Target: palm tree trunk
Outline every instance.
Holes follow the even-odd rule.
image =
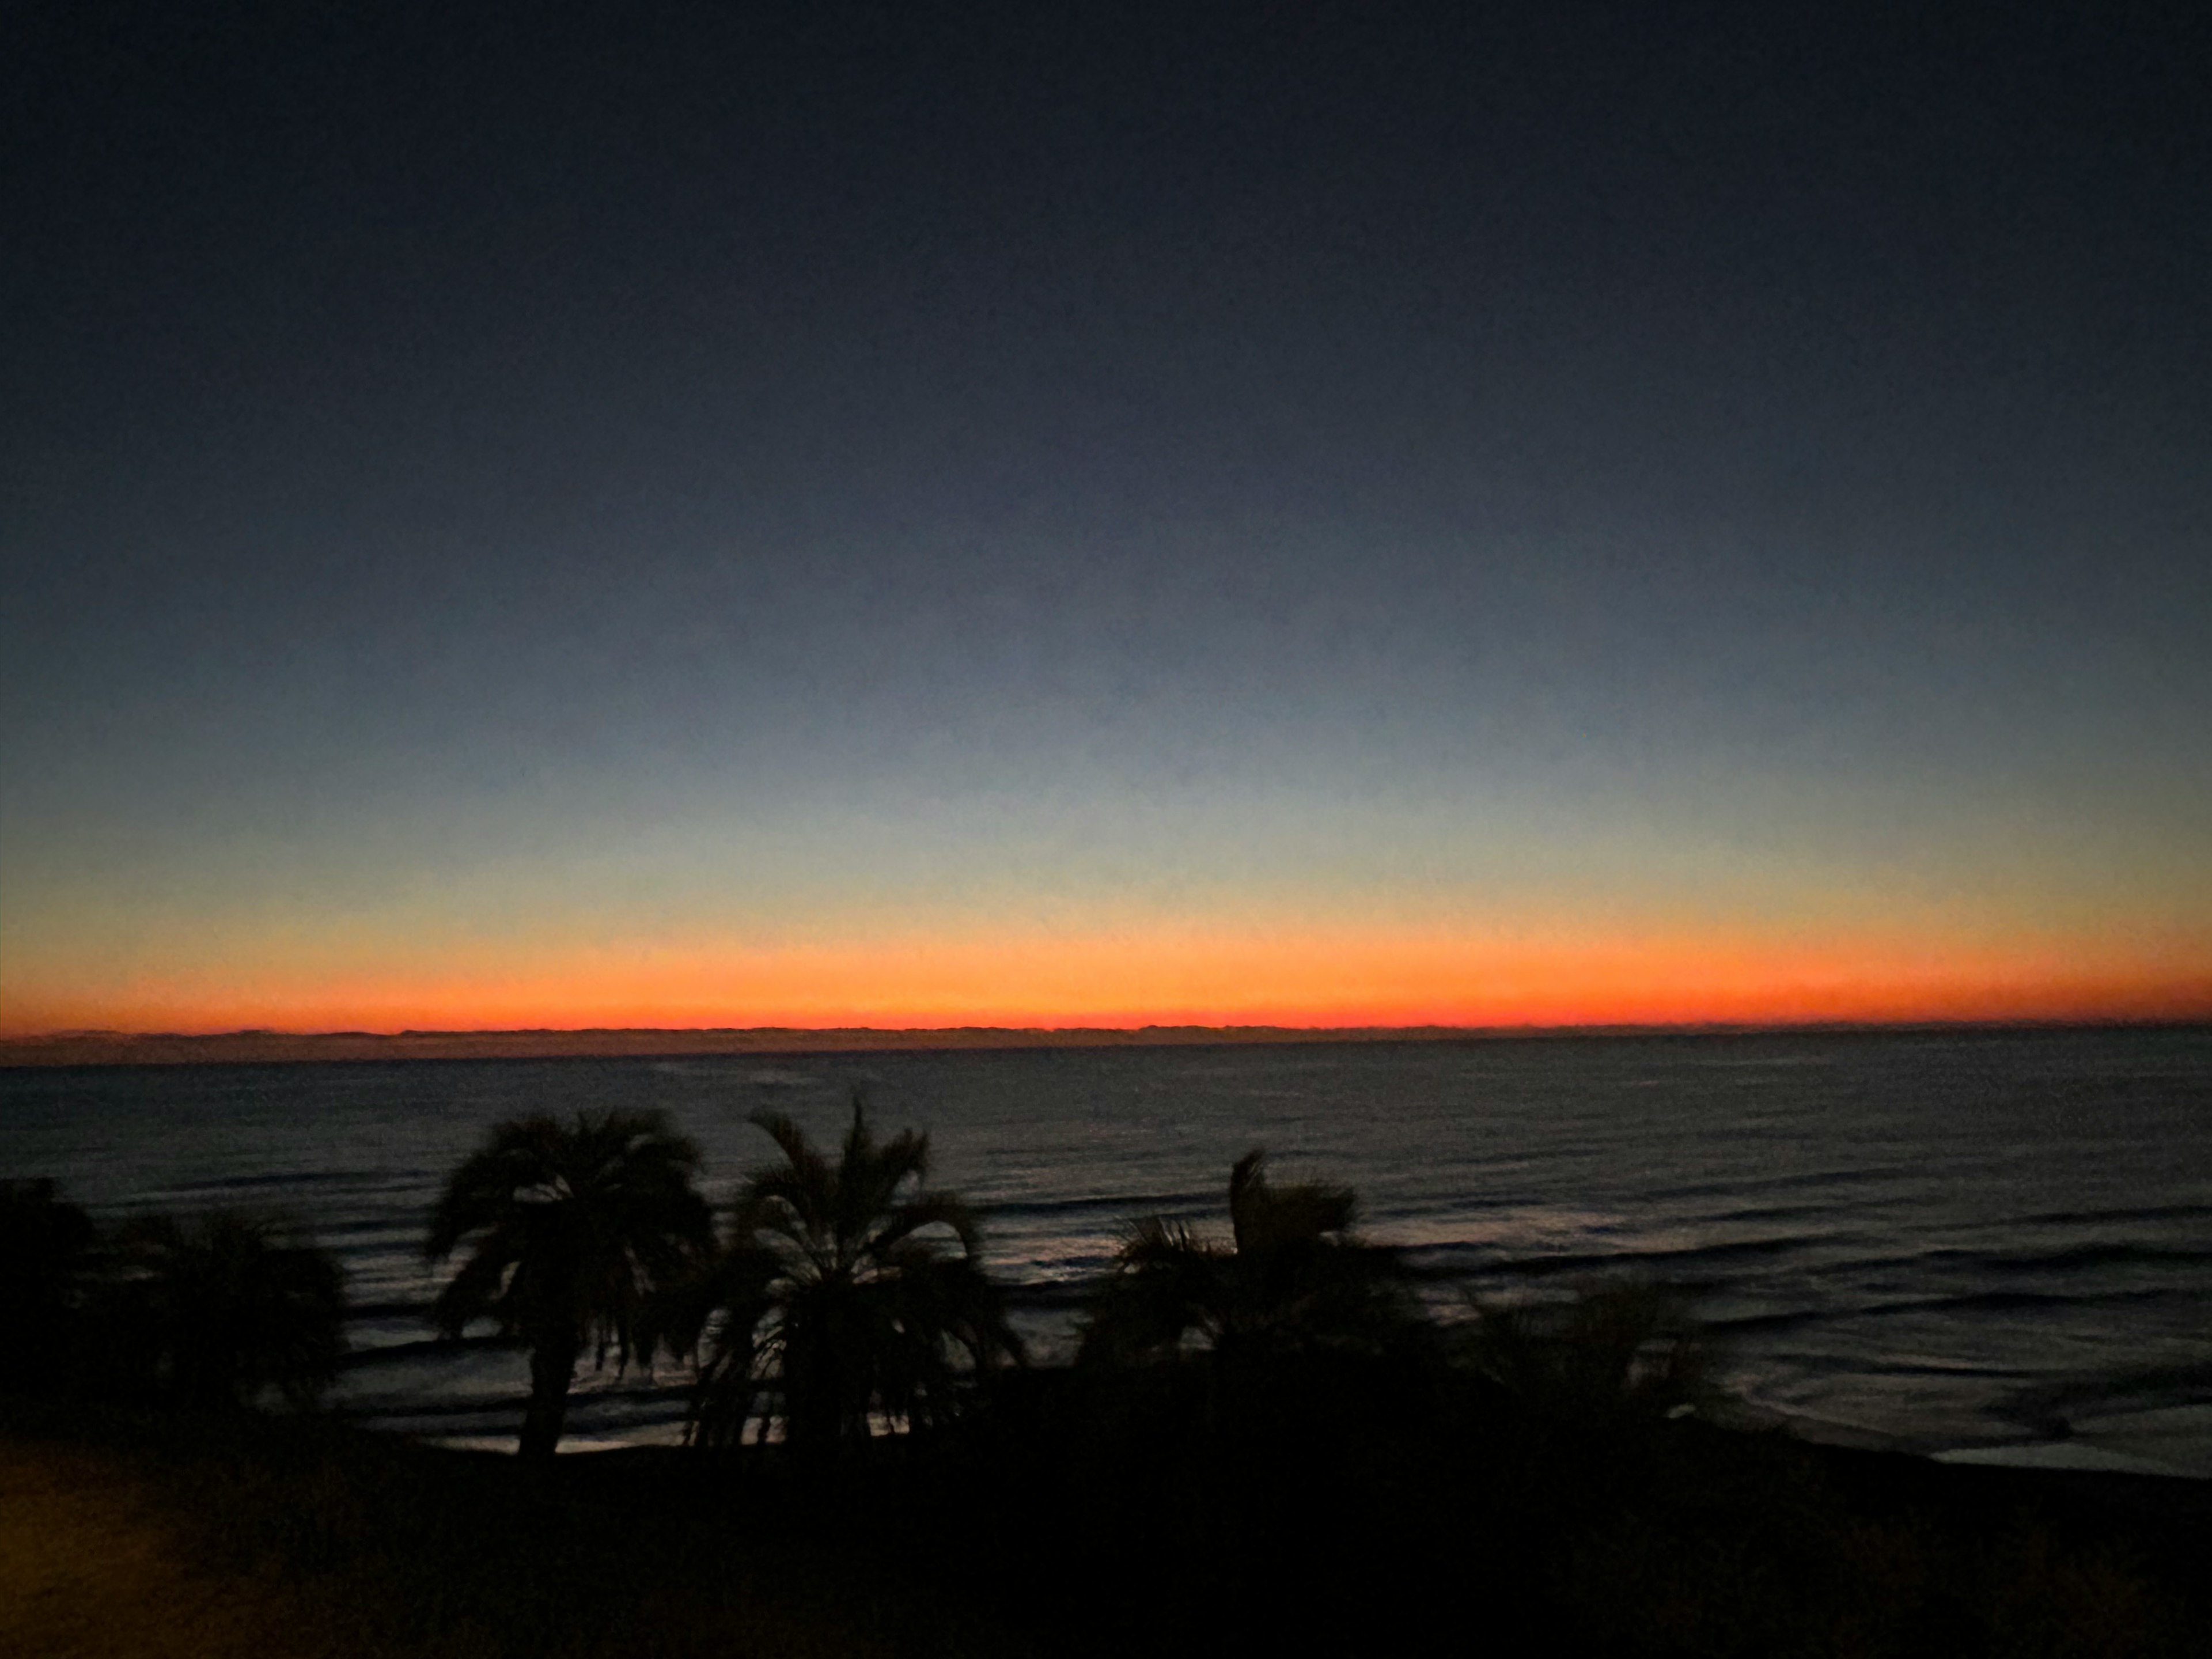
[[[524,1459],[550,1460],[562,1430],[568,1398],[581,1345],[571,1339],[558,1339],[542,1342],[531,1352],[532,1389],[522,1427],[519,1451]]]

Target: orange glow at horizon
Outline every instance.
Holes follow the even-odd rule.
[[[2212,1018],[2212,950],[2090,947],[2074,941],[1964,944],[1869,936],[1814,943],[1733,936],[1592,939],[1308,929],[1245,933],[1167,933],[890,940],[757,948],[642,943],[537,956],[526,971],[486,961],[425,972],[258,970],[137,977],[113,987],[11,987],[0,1035],[21,1036],[70,1030],[191,1032],[729,1027],[1133,1027],[1143,1025],[1516,1026],[1881,1021]]]

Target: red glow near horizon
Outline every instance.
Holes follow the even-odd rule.
[[[521,971],[492,961],[445,970],[295,974],[272,965],[229,975],[140,977],[124,986],[13,994],[0,1032],[18,1036],[67,1030],[180,1032],[732,1027],[928,1029],[956,1026],[1135,1028],[1142,1025],[1538,1026],[2212,1018],[2212,960],[2179,960],[2173,953],[2051,945],[1972,947],[1869,938],[1816,946],[1740,939],[1564,941],[1348,933],[1262,936],[1119,934],[1074,939],[908,940],[749,951],[698,946],[578,950]]]

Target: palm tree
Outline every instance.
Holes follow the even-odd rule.
[[[1277,1188],[1266,1177],[1264,1152],[1255,1149],[1234,1164],[1228,1189],[1232,1237],[1226,1244],[1156,1216],[1134,1221],[1085,1322],[1079,1358],[1089,1363],[1123,1364],[1171,1358],[1192,1347],[1205,1347],[1226,1360],[1320,1351],[1380,1353],[1422,1323],[1395,1252],[1364,1243],[1353,1231],[1358,1205],[1352,1189],[1314,1182]]]
[[[869,1441],[879,1420],[895,1431],[921,1430],[953,1416],[977,1375],[1022,1356],[995,1288],[979,1265],[980,1227],[973,1211],[956,1195],[927,1188],[928,1137],[908,1130],[879,1144],[855,1096],[851,1127],[835,1161],[814,1147],[789,1116],[763,1111],[750,1120],[775,1142],[785,1161],[751,1175],[733,1212],[730,1240],[710,1269],[671,1304],[665,1319],[672,1346],[690,1352],[706,1341],[690,1430],[695,1444],[736,1447],[750,1421],[802,1454],[817,1456]]]
[[[296,1407],[312,1406],[332,1379],[343,1346],[344,1292],[342,1271],[332,1257],[282,1218],[219,1210],[189,1219],[155,1214],[128,1222],[116,1235],[110,1267],[110,1314],[127,1378],[173,1403],[207,1408],[240,1407],[272,1386]]]
[[[32,1389],[67,1368],[73,1351],[82,1287],[95,1237],[94,1224],[83,1208],[60,1198],[53,1181],[45,1179],[0,1181],[0,1330],[9,1334],[0,1344],[0,1389]]]
[[[1632,1281],[1586,1287],[1565,1302],[1470,1302],[1474,1319],[1461,1330],[1460,1354],[1474,1370],[1503,1386],[1541,1415],[1587,1428],[1627,1429],[1692,1411],[1711,1399],[1711,1357],[1682,1293],[1662,1285]]]
[[[489,1318],[503,1336],[519,1338],[531,1353],[531,1391],[520,1438],[522,1455],[550,1458],[557,1444],[577,1364],[587,1346],[601,1367],[611,1351],[623,1368],[635,1353],[649,1364],[653,1352],[640,1316],[655,1291],[689,1274],[711,1244],[711,1212],[692,1183],[700,1155],[696,1144],[674,1131],[664,1113],[580,1113],[571,1125],[542,1115],[501,1123],[453,1174],[431,1217],[425,1255],[437,1263],[467,1244],[469,1255],[434,1304],[433,1318],[445,1336],[457,1339],[471,1322]]]

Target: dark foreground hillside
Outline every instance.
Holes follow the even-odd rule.
[[[945,1448],[884,1481],[900,1492],[959,1492],[969,1504],[958,1548],[1000,1563],[1010,1614],[1057,1652],[1598,1653],[1623,1655],[2102,1655],[2212,1652],[2212,1486],[2183,1480],[1958,1468],[1673,1420],[1540,1413],[1463,1370],[1313,1358],[1238,1376],[1197,1367],[1086,1384],[1065,1372],[1018,1376],[966,1449]]]
[[[2212,1555],[2212,1486],[2179,1480],[1952,1468],[1677,1423],[1571,1425],[1532,1415],[1473,1380],[1365,1367],[1235,1380],[1198,1366],[1097,1385],[1063,1371],[1018,1376],[959,1434],[821,1469],[647,1451],[562,1458],[550,1469],[410,1445],[310,1419],[169,1418],[19,1402],[0,1404],[0,1650],[11,1654],[499,1655],[1327,1653],[2081,1656],[2212,1653],[2212,1607],[2198,1578]]]
[[[173,1419],[0,1401],[0,1654],[9,1659],[364,1659],[514,1656],[515,1659],[691,1659],[692,1656],[1027,1655],[1034,1647],[921,1577],[858,1551],[702,1498],[680,1466],[652,1455],[568,1459],[542,1469],[507,1456],[447,1452],[313,1419]]]

